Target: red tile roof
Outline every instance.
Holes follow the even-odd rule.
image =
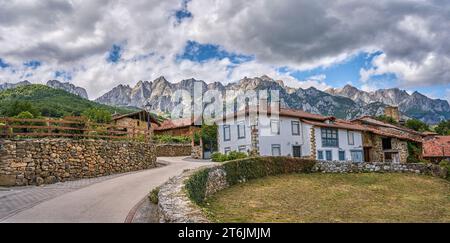
[[[436,136],[434,137],[430,137],[425,139],[423,146],[423,155],[425,158],[436,157],[450,157],[450,136]]]
[[[159,131],[163,131],[172,129],[183,128],[187,127],[194,126],[194,120],[191,118],[185,118],[181,119],[171,120],[166,120],[163,122],[162,122],[160,126],[155,128],[154,130]]]
[[[310,120],[317,121],[335,120],[336,118],[332,116],[324,116],[316,114],[314,114],[299,110],[295,110],[291,109],[281,108],[278,115],[280,116],[291,117]],[[250,111],[247,109],[246,111],[242,110],[238,112],[235,114],[231,114],[225,117],[227,118],[238,117],[246,115],[254,111]],[[277,115],[276,113],[272,113],[270,107],[267,111],[257,110],[257,113],[263,114],[272,115],[272,114]]]
[[[326,127],[333,128],[350,130],[361,131],[365,131],[366,129],[365,127],[358,124],[354,124],[344,120],[338,119],[331,123],[321,122],[306,120],[302,119],[302,122],[315,126],[322,127]]]
[[[377,135],[396,138],[416,142],[423,142],[423,134],[419,132],[407,128],[402,126],[395,125],[381,121],[369,116],[365,116],[351,121],[352,123],[357,124],[364,126],[366,131],[371,132]]]

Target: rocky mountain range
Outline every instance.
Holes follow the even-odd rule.
[[[163,76],[153,81],[140,81],[133,87],[126,85],[119,85],[96,100],[99,103],[122,107],[135,107],[139,108],[148,107],[155,112],[162,113],[170,113],[176,105],[172,100],[175,91],[182,89],[189,91],[193,97],[194,85],[197,81],[202,88],[203,93],[209,90],[217,90],[224,94],[228,90],[240,91],[279,90],[282,106],[287,108],[298,109],[317,114],[334,116],[345,119],[350,119],[365,115],[382,115],[386,106],[398,106],[404,118],[416,118],[433,125],[443,120],[450,119],[450,106],[447,101],[430,98],[417,92],[410,94],[403,90],[397,89],[383,89],[372,92],[363,91],[349,85],[339,89],[332,89],[321,91],[312,87],[307,89],[287,87],[282,81],[273,79],[267,76],[251,78],[245,78],[237,82],[224,85],[219,82],[208,84],[202,80],[189,79],[176,83],[169,82]],[[69,83],[65,83],[55,80],[47,81],[47,86],[57,89],[61,89],[84,98],[88,98],[86,90]],[[0,84],[0,90],[10,89],[31,84],[28,80],[13,84],[9,83]]]
[[[329,94],[348,98],[352,99],[357,105],[364,106],[376,103],[380,103],[393,106],[398,106],[400,111],[409,117],[416,118],[429,123],[436,123],[442,120],[446,120],[450,118],[450,107],[448,101],[437,99],[431,99],[417,91],[410,95],[405,91],[397,88],[389,89],[382,89],[371,92],[362,91],[350,85],[348,85],[341,89],[330,89],[325,91]]]
[[[79,96],[85,99],[88,99],[88,95],[86,90],[84,88],[78,87],[70,83],[66,82],[61,82],[57,80],[49,80],[46,85],[52,88],[56,89],[60,89]],[[0,84],[0,91],[17,88],[17,87],[30,85],[33,84],[28,81],[20,81],[22,82],[14,83],[6,83]]]
[[[375,92],[365,92],[348,85],[342,89],[331,89],[324,92],[314,88],[304,89],[295,89],[284,85],[283,81],[274,80],[267,76],[252,78],[244,78],[238,82],[229,84],[225,86],[220,83],[214,83],[208,84],[204,81],[192,79],[184,80],[178,83],[172,83],[161,77],[151,82],[147,81],[139,81],[136,86],[120,85],[96,100],[100,103],[118,106],[151,107],[152,111],[167,113],[171,111],[175,105],[172,101],[172,96],[176,90],[183,89],[193,93],[194,82],[199,82],[204,92],[211,90],[216,90],[223,92],[230,90],[240,91],[279,90],[282,107],[302,110],[313,113],[325,115],[331,115],[345,119],[350,119],[364,115],[380,115],[384,113],[384,108],[389,105],[399,106],[403,116],[407,118],[416,118],[431,124],[435,124],[445,119],[450,119],[450,107],[447,101],[431,99],[417,92],[411,95],[399,89],[393,89],[379,90]]]

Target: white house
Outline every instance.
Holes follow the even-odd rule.
[[[358,125],[331,117],[326,117],[305,112],[286,109],[281,109],[278,115],[257,115],[255,119],[258,122],[250,122],[250,116],[248,112],[240,112],[231,118],[224,121],[217,122],[218,126],[218,138],[219,152],[224,153],[228,153],[232,151],[237,151],[256,154],[263,156],[286,156],[312,158],[320,160],[339,161],[349,161],[362,162],[364,157],[363,154],[362,127]]]

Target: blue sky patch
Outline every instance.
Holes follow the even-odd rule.
[[[56,71],[54,75],[55,78],[58,79],[63,79],[65,81],[70,81],[72,80],[72,76],[69,72],[63,71]]]
[[[39,61],[34,60],[30,60],[30,61],[25,62],[22,64],[26,67],[28,67],[34,70],[35,69],[36,69],[42,65],[43,64]]]
[[[225,50],[218,45],[208,44],[201,44],[195,41],[188,41],[185,48],[183,53],[177,56],[177,60],[188,60],[201,63],[208,61],[213,59],[220,60],[227,58],[234,64],[239,64],[253,60],[254,58],[253,56],[231,53]]]
[[[373,68],[372,63],[373,59],[378,56],[382,54],[382,52],[378,52],[370,53],[363,52],[351,57],[347,60],[341,63],[337,64],[327,67],[321,67],[305,71],[295,71],[290,70],[286,67],[282,67],[277,70],[281,73],[289,73],[293,77],[299,80],[306,80],[310,77],[320,75],[326,75],[324,82],[333,87],[342,87],[348,84],[350,84],[356,87],[360,88],[364,83],[360,81],[360,70]],[[380,75],[369,81],[369,83],[373,81],[378,82],[386,80],[388,85],[395,86],[396,82],[392,82],[396,77],[389,74],[384,75]]]
[[[108,62],[111,63],[118,63],[121,58],[122,54],[123,51],[121,46],[116,44],[114,44],[109,52],[107,59]]]
[[[178,24],[182,22],[183,20],[192,18],[193,16],[191,12],[189,10],[188,12],[187,6],[190,1],[191,0],[182,0],[182,8],[176,11],[175,13],[175,17],[177,21]]]
[[[4,61],[4,60],[0,58],[0,68],[6,68],[10,66],[9,64]]]

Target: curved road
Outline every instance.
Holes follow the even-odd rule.
[[[210,164],[204,161],[198,161],[180,158],[159,158],[158,161],[164,163],[164,162],[169,164],[163,167],[125,175],[100,182],[59,196],[22,211],[4,220],[3,222],[60,223],[89,223],[93,222],[97,223],[123,223],[131,209],[137,204],[154,188],[162,184],[170,178],[174,176],[178,175],[187,169],[191,169]]]

